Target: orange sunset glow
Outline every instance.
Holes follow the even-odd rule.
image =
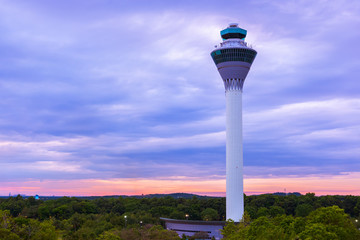
[[[218,180],[177,177],[169,179],[118,179],[98,180],[94,179],[86,180],[70,180],[48,181],[27,181],[20,184],[13,182],[6,183],[2,187],[3,191],[13,192],[12,194],[20,193],[28,195],[33,195],[37,194],[42,195],[71,196],[85,196],[124,195],[135,195],[159,193],[174,193],[179,192],[194,193],[202,195],[215,196],[225,196],[225,179],[216,179]],[[323,176],[270,178],[245,178],[244,182],[245,192],[248,195],[278,192],[283,192],[285,188],[289,192],[299,192],[303,194],[309,192],[313,192],[317,195],[360,195],[359,183],[360,181],[360,172],[352,172],[337,176]]]

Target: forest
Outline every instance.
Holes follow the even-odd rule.
[[[212,221],[213,220],[225,221],[225,198],[208,197],[176,198],[170,196],[147,198],[121,197],[88,199],[72,197],[65,197],[49,200],[37,200],[33,197],[24,198],[19,195],[15,197],[0,198],[0,240],[17,240],[21,239],[32,240],[87,240],[91,239],[102,240],[149,240],[196,239],[184,236],[180,237],[174,232],[165,230],[159,217],[179,219]],[[316,196],[312,193],[299,196],[293,195],[281,196],[270,194],[244,196],[245,208],[244,221],[239,224],[228,221],[223,231],[224,239],[232,240],[241,239],[360,239],[360,196],[342,196],[338,195]]]

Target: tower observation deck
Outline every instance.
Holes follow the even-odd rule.
[[[245,42],[247,31],[239,27],[234,23],[220,32],[223,42],[216,46],[214,50],[211,52],[211,56],[222,78],[225,87],[226,101],[226,219],[231,219],[238,223],[242,219],[244,211],[243,186],[243,154],[242,131],[242,94],[244,82],[257,53],[250,45]]]
[[[242,90],[245,79],[255,58],[257,53],[250,45],[245,42],[245,38],[247,34],[247,31],[238,27],[238,24],[230,24],[229,27],[221,31],[221,37],[223,38],[223,42],[216,46],[214,50],[210,53],[213,59],[224,82],[225,90],[239,89]]]

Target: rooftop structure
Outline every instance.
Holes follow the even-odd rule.
[[[220,230],[224,227],[225,223],[224,221],[206,221],[184,220],[180,220],[165,218],[159,218],[165,222],[166,229],[175,231],[179,234],[180,238],[184,233],[187,236],[193,236],[195,233],[200,232],[204,232],[208,234],[210,240],[213,236],[216,240],[220,240],[222,237]]]

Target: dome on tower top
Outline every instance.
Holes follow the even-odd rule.
[[[244,40],[246,36],[247,32],[245,29],[239,28],[237,23],[230,23],[228,27],[220,32],[221,36],[224,40],[229,39],[240,39]]]

